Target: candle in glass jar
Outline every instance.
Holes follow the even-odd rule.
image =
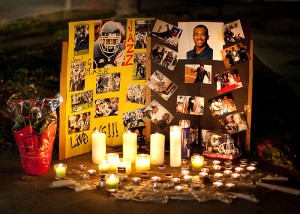
[[[164,160],[165,144],[165,137],[164,135],[159,133],[155,133],[150,135],[150,155],[151,161],[150,159],[151,164],[156,165],[160,165],[164,164]]]
[[[99,174],[107,174],[109,172],[110,168],[110,162],[109,164],[108,160],[104,159],[106,160],[102,160],[99,164],[98,166],[99,170]]]
[[[117,166],[116,170],[117,174],[122,175],[127,175],[131,174],[131,161],[128,159],[124,158],[120,158],[120,160]]]
[[[66,166],[66,164],[58,163],[60,164],[56,164],[54,165],[55,177],[57,179],[62,179],[66,177],[67,164]]]
[[[116,174],[109,174],[105,176],[106,184],[106,188],[108,192],[114,192],[118,189],[119,181],[119,176]]]
[[[95,131],[92,135],[92,162],[95,164],[99,164],[100,162],[101,161],[105,159],[106,151],[106,134],[104,133],[100,133],[99,131]]]
[[[132,164],[133,162],[134,164],[137,153],[137,134],[129,131],[127,133],[123,133],[123,158],[129,159],[131,162]]]
[[[195,171],[200,171],[204,163],[204,159],[203,156],[198,155],[194,155],[191,157],[192,169]]]
[[[119,154],[117,153],[110,153],[106,154],[106,160],[109,162],[110,166],[110,170],[115,171],[116,169],[116,167],[119,162]]]
[[[150,170],[150,155],[146,154],[138,154],[136,157],[136,162],[135,160],[136,167],[136,171],[146,171]]]
[[[179,126],[175,126],[175,125],[170,127],[170,166],[173,167],[180,167],[181,165],[181,129]]]

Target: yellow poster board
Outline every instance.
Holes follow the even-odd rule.
[[[123,133],[133,127],[140,127],[145,126],[145,118],[139,118],[139,114],[145,106],[146,52],[147,42],[146,38],[150,32],[151,22],[152,18],[131,18],[133,19],[93,20],[69,23],[69,39],[68,44],[63,44],[63,49],[61,81],[61,93],[64,98],[64,104],[62,107],[60,118],[59,159],[62,159],[82,154],[91,151],[91,145],[92,133],[96,130],[100,132],[106,133],[106,145],[113,147],[121,146]],[[135,121],[130,121],[126,120],[127,114],[134,114]],[[65,65],[66,69],[62,67]]]

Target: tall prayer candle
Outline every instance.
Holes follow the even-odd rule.
[[[94,164],[98,164],[103,160],[105,159],[106,151],[106,135],[105,133],[101,133],[97,131],[92,134],[92,161]]]
[[[165,136],[162,134],[156,133],[150,135],[150,158],[151,164],[156,165],[163,165],[164,163],[165,142]]]
[[[135,163],[135,161],[137,153],[137,134],[129,131],[130,132],[124,133],[123,134],[123,158],[129,159],[132,162],[130,163]]]
[[[173,167],[180,167],[181,165],[181,130],[180,126],[175,126],[175,125],[170,127],[170,166]]]

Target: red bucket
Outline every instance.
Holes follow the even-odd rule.
[[[30,175],[39,175],[47,173],[51,164],[53,147],[54,142],[56,134],[57,123],[53,120],[41,135],[30,126],[26,126],[18,131],[14,132],[14,137],[19,147],[22,165],[26,173]]]

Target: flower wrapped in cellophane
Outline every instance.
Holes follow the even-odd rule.
[[[7,107],[3,113],[8,117],[14,121],[13,134],[20,151],[22,165],[26,173],[32,175],[40,175],[48,172],[52,159],[53,144],[56,136],[57,120],[56,110],[62,101],[60,94],[56,94],[55,97],[50,99],[34,95],[32,98],[16,96],[12,96],[7,103]]]

